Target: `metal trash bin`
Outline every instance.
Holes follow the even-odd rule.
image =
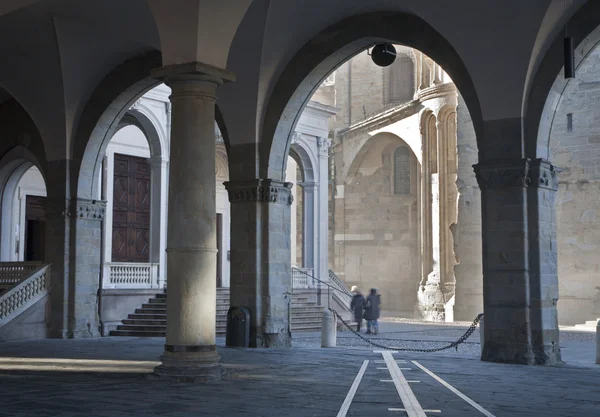
[[[237,307],[233,306],[229,308],[227,315],[226,338],[226,346],[233,347],[249,347],[250,329],[250,313],[247,307]]]

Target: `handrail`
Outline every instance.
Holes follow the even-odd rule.
[[[327,285],[327,290],[328,309],[330,306],[330,294],[329,290],[330,288],[343,294],[347,296],[350,295],[351,297],[351,292],[349,292],[346,287],[346,291],[342,290],[342,289],[332,285],[298,268],[292,266],[292,270],[295,270],[319,282],[320,283],[325,284],[326,287]],[[349,310],[349,306],[344,305],[344,307],[348,308]],[[338,295],[338,300],[339,298],[341,302],[342,300],[340,298]],[[336,295],[335,291],[334,293],[334,297]],[[340,287],[345,288],[343,285]],[[293,287],[292,285],[292,289],[293,291]]]
[[[0,327],[4,325],[13,318],[15,314],[20,312],[30,303],[38,300],[47,294],[50,286],[50,264],[42,265],[34,271],[29,276],[0,297]]]
[[[350,296],[353,296],[353,294],[332,270],[329,270],[328,273],[329,278],[335,282],[341,288],[343,288],[343,290],[339,290]]]

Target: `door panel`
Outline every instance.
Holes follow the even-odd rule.
[[[146,159],[127,155],[115,154],[113,192],[113,246],[112,250],[114,262],[149,262],[150,194],[150,167]]]

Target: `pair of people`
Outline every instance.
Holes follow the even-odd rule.
[[[351,290],[354,294],[351,302],[350,309],[354,312],[355,320],[357,323],[357,331],[360,332],[363,317],[367,322],[367,330],[366,334],[378,334],[378,319],[380,315],[380,311],[381,301],[380,296],[375,288],[372,288],[369,295],[365,298],[357,287],[353,286]]]

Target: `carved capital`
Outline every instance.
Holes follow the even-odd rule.
[[[293,184],[289,182],[285,182],[269,179],[256,179],[249,181],[228,181],[224,183],[229,195],[229,199],[232,204],[239,203],[256,202],[291,205],[293,201],[291,189]]]
[[[106,202],[99,200],[77,199],[71,200],[72,204],[72,208],[70,212],[71,216],[78,219],[87,220],[93,220],[100,221],[104,220],[106,209]]]
[[[329,154],[329,149],[331,145],[331,140],[328,138],[317,137],[317,145],[319,149],[319,154],[328,156]]]
[[[71,218],[100,221],[104,220],[106,209],[106,202],[100,200],[78,199],[48,199],[46,203],[46,217],[49,218]]]
[[[502,161],[485,164],[480,163],[473,166],[480,189],[493,189],[513,187],[535,187],[544,188],[557,191],[558,187],[558,180],[557,175],[561,170],[554,166],[548,161],[541,159],[530,160],[528,157],[520,160],[506,161]]]
[[[553,165],[549,161],[541,159],[537,159],[532,161],[531,160],[529,175],[531,187],[536,187],[549,189],[554,191],[558,190],[558,174],[563,170]]]

